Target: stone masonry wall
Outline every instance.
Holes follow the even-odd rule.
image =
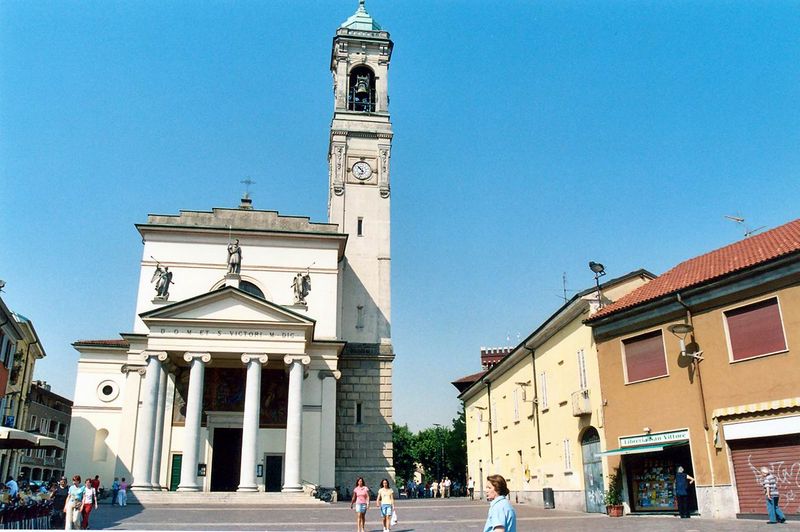
[[[348,344],[340,358],[338,368],[342,374],[337,384],[336,478],[336,483],[340,488],[340,497],[351,491],[357,477],[362,476],[373,492],[377,492],[381,479],[388,478],[393,487],[394,483],[392,436],[392,372],[393,356],[390,346],[382,346],[375,344]],[[359,402],[361,406],[361,423],[357,423],[356,412]]]

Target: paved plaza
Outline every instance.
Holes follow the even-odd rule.
[[[277,507],[248,507],[234,506],[207,508],[191,507],[142,507],[134,504],[123,508],[101,505],[98,511],[92,514],[92,529],[131,530],[257,530],[280,531],[355,531],[354,517],[348,503],[340,503],[330,505]],[[610,518],[604,515],[548,510],[520,504],[516,505],[519,531],[610,531],[621,532],[630,531],[733,532],[767,530],[800,531],[800,522],[791,522],[781,525],[768,525],[762,520],[718,520],[698,519],[682,520],[675,517],[645,516]],[[485,521],[487,506],[484,502],[461,499],[403,501],[398,502],[400,522],[393,528],[393,532],[430,531],[454,532],[459,531],[481,531]],[[377,509],[371,507],[367,514],[367,530],[378,532],[382,530]]]

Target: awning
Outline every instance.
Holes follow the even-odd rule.
[[[687,445],[689,441],[684,441],[680,442],[671,442],[660,444],[625,447],[606,451],[605,452],[597,453],[597,456],[608,456],[619,455],[636,454],[663,451],[664,448],[682,445]]]
[[[44,436],[37,436],[37,448],[52,448],[64,450],[65,448],[65,443],[55,438]]]
[[[38,444],[37,435],[24,431],[7,427],[0,427],[0,449],[20,449],[33,448]]]

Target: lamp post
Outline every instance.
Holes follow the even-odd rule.
[[[600,287],[599,278],[606,275],[603,264],[592,261],[590,261],[589,266],[590,270],[594,273],[596,283],[598,298],[598,304],[599,308],[603,308],[602,295]]]
[[[439,440],[440,446],[439,460],[437,460],[437,477],[438,481],[441,481],[441,468],[443,460],[443,444],[442,437],[441,433],[442,425],[438,423],[433,424],[436,428],[436,432]]]

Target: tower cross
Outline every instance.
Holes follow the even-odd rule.
[[[254,182],[250,177],[247,177],[247,178],[241,181],[241,183],[246,185],[246,189],[245,196],[247,198],[249,198],[249,190],[251,185],[256,184],[255,180]]]

